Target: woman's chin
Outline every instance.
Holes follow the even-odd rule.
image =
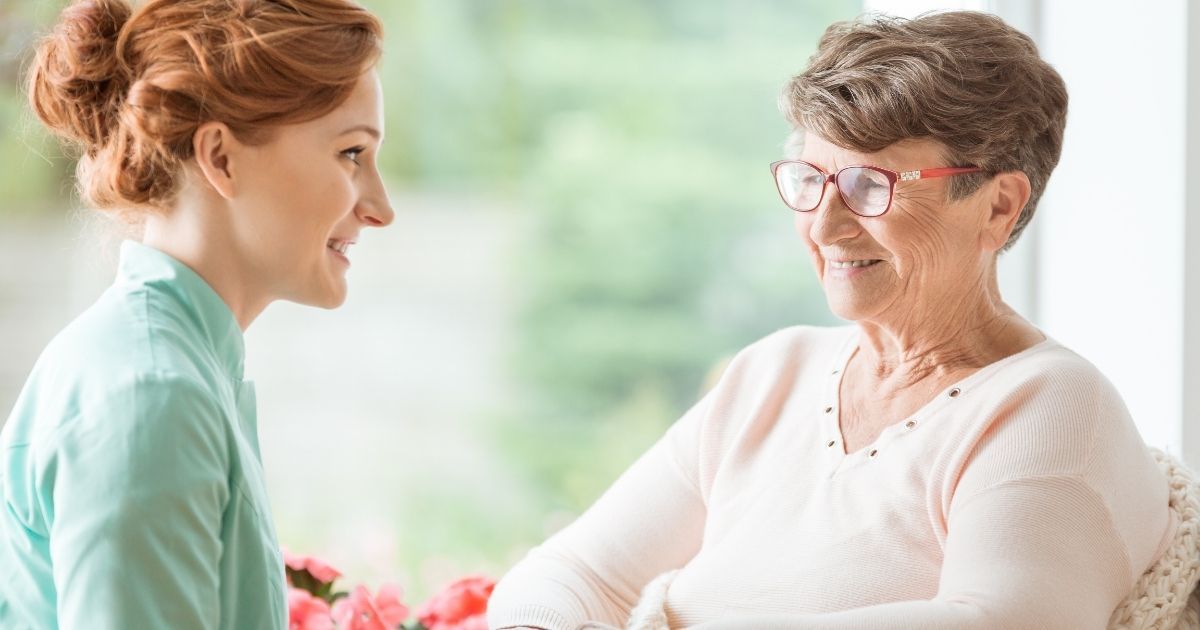
[[[343,291],[335,296],[331,296],[325,301],[317,305],[318,307],[326,309],[335,309],[340,307],[346,302],[346,292]]]
[[[335,309],[341,307],[346,301],[348,292],[344,279],[339,286],[333,288],[323,296],[323,301],[318,306],[322,308],[331,309]]]
[[[345,303],[348,292],[345,278],[333,280],[324,286],[316,287],[301,297],[289,300],[301,305],[325,309],[336,309]]]
[[[863,300],[855,299],[851,296],[839,295],[827,295],[827,303],[830,310],[835,316],[843,320],[850,321],[857,321],[868,318],[873,312],[873,304]]]

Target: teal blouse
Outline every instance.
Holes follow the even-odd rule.
[[[53,340],[36,364],[0,436],[0,483],[5,508],[0,516],[0,628],[286,628],[287,610],[283,563],[269,509],[258,443],[253,383],[242,380],[244,349],[241,331],[230,309],[200,276],[170,256],[139,243],[124,242],[115,285]]]

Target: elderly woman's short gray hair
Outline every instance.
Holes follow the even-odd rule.
[[[1034,41],[993,14],[957,11],[926,14],[912,20],[874,15],[831,25],[825,32],[807,68],[788,83],[781,97],[781,109],[799,133],[811,132],[841,147],[872,153],[904,139],[932,139],[944,145],[946,166],[975,165],[984,169],[984,173],[953,178],[948,195],[957,200],[974,193],[993,173],[1022,170],[1031,181],[1032,193],[1004,249],[1011,247],[1029,222],[1060,155],[1068,101],[1065,85],[1058,73],[1039,57]]]

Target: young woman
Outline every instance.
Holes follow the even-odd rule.
[[[387,226],[393,217],[374,159],[383,135],[381,92],[374,68],[380,54],[381,27],[377,19],[348,0],[150,0],[135,11],[123,0],[84,0],[66,7],[52,33],[42,40],[29,73],[30,105],[47,127],[81,149],[77,180],[85,202],[141,226],[143,237],[123,244],[116,281],[95,304],[57,336],[40,357],[0,437],[0,628],[281,628],[287,625],[284,571],[267,501],[257,441],[254,389],[243,377],[243,332],[269,303],[280,299],[332,309],[345,301],[349,250],[364,228]]]

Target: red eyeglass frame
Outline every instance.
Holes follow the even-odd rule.
[[[857,215],[866,218],[876,218],[884,215],[889,211],[894,199],[894,192],[897,181],[912,181],[980,172],[984,169],[976,166],[952,167],[943,167],[913,170],[899,172],[884,168],[870,165],[848,165],[832,173],[828,173],[818,166],[805,160],[779,160],[771,163],[770,168],[777,191],[787,207],[797,212],[811,212],[820,206],[829,184],[833,183],[844,205]],[[876,215],[865,215],[858,212],[847,200],[836,180],[838,175],[849,168],[864,168],[881,173],[889,180],[889,199],[888,204],[883,211]],[[798,210],[789,204],[779,183],[777,171],[781,166],[790,163],[802,164],[814,169],[825,177],[820,196],[813,208],[806,210]]]

